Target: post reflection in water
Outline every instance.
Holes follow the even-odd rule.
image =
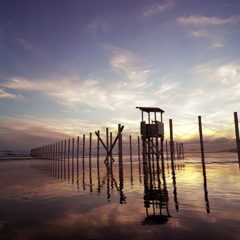
[[[207,182],[206,170],[204,156],[202,159],[202,167],[203,173],[204,187],[203,185],[205,198],[206,205],[206,209],[207,213],[210,213],[210,207],[208,197]]]
[[[155,142],[150,142],[146,145],[148,149],[143,150],[143,154],[134,156],[123,160],[121,156],[114,161],[108,161],[104,164],[104,159],[97,154],[96,158],[92,158],[90,154],[88,159],[89,164],[85,164],[86,159],[83,153],[80,157],[78,148],[76,156],[72,153],[72,162],[70,165],[70,149],[74,149],[74,143],[72,140],[72,146],[69,138],[68,145],[66,141],[55,145],[56,150],[62,150],[63,154],[59,153],[54,156],[47,167],[49,175],[54,178],[62,181],[66,180],[77,187],[77,191],[88,190],[90,194],[94,193],[99,196],[106,193],[106,200],[110,202],[113,194],[119,192],[119,203],[123,204],[127,203],[127,197],[124,192],[127,184],[129,192],[129,186],[133,187],[137,186],[136,179],[143,188],[143,206],[146,212],[146,217],[141,222],[142,225],[164,224],[168,222],[171,217],[169,205],[169,193],[167,187],[167,182],[165,172],[165,167],[168,166],[167,162],[164,164],[163,154],[159,151]],[[179,205],[177,193],[177,182],[176,171],[180,171],[184,168],[184,164],[179,164],[179,158],[171,159],[170,172],[171,172],[167,178],[172,187],[172,195],[175,205],[176,212],[179,212]],[[202,160],[203,186],[207,213],[210,213],[210,207],[208,198],[206,169],[205,162]],[[86,175],[86,171],[90,173]]]

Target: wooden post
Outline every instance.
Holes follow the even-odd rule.
[[[177,141],[176,143],[176,151],[177,159],[179,159],[179,146]]]
[[[182,157],[184,160],[184,152],[183,143],[181,143],[182,147]]]
[[[166,139],[166,145],[165,143],[166,147],[166,156],[168,162],[168,144]]]
[[[60,176],[60,142],[58,142],[58,180]]]
[[[202,162],[204,162],[204,149],[203,140],[202,129],[201,116],[198,116],[199,130],[200,144],[201,150]]]
[[[161,147],[160,145],[161,149],[161,157],[162,169],[163,173],[165,171],[164,160],[164,138],[161,137],[160,140],[161,138]]]
[[[141,184],[141,163],[140,158],[141,160],[140,155],[140,138],[138,135],[138,155],[139,169],[139,180]]]
[[[237,112],[234,112],[235,129],[236,138],[237,150],[239,163],[240,165],[240,147],[239,132],[238,117]]]
[[[107,156],[107,160],[106,158],[107,162],[107,166],[109,162],[109,154],[108,156],[109,149],[109,132],[107,127],[106,129],[106,144]]]
[[[100,141],[98,137],[97,139],[97,170],[98,184],[98,193],[100,193],[100,176],[99,161],[99,150],[100,142],[99,144]],[[100,136],[100,131],[98,131],[98,135]]]
[[[97,139],[97,164],[99,168],[99,150],[100,148],[99,149],[100,145],[99,141],[100,141],[98,137]],[[98,135],[100,136],[100,131],[98,131]]]
[[[65,139],[64,146],[64,162],[65,164],[66,156],[66,141]]]
[[[130,160],[132,163],[132,142],[131,135],[129,136],[130,148]]]
[[[72,183],[74,183],[74,138],[72,138]]]
[[[110,132],[110,147],[111,145],[110,149],[112,146],[112,132]],[[112,151],[111,151],[110,155],[111,163],[113,160],[112,155]]]
[[[78,167],[79,154],[79,135],[77,138],[77,165]]]
[[[173,153],[174,154],[173,138],[173,132],[172,123],[172,119],[169,119],[169,123],[170,133],[170,150],[171,160],[173,164],[174,157]]]
[[[120,166],[122,163],[122,141],[121,143],[122,139],[122,136],[120,132],[121,130],[120,131],[121,127],[121,124],[118,124],[118,132],[119,136],[118,141],[118,150],[119,164]]]
[[[61,178],[62,180],[62,175],[63,161],[63,141],[61,141]]]
[[[53,177],[57,176],[56,175],[56,170],[55,172],[56,166],[56,143],[54,143],[53,146],[53,152],[54,150],[53,154],[53,158],[54,162],[53,164],[54,166],[53,165],[54,170]]]
[[[66,148],[67,142],[65,139],[64,144],[64,179],[66,179]]]
[[[92,133],[90,133],[89,138],[89,167],[91,170],[91,158],[92,144]]]
[[[60,142],[58,142],[58,178],[59,180],[59,176],[60,162]]]
[[[79,135],[77,138],[77,187],[79,191]]]
[[[62,163],[63,155],[63,141],[61,141],[61,161]]]
[[[74,159],[74,138],[72,138],[72,162]]]
[[[83,155],[82,159],[83,171],[84,173],[85,162],[84,164],[85,158],[85,133],[83,136]]]
[[[138,158],[140,164],[140,137],[138,135]]]
[[[70,159],[70,139],[68,139],[68,163]]]

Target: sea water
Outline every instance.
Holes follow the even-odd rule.
[[[115,157],[108,165],[104,163],[105,158],[89,157],[52,160],[46,159],[16,158],[2,157],[0,161],[0,239],[154,239],[240,239],[240,174],[237,153],[209,153],[205,155],[205,162],[203,166],[200,154],[185,154],[184,159],[175,159],[173,163],[170,159],[164,159],[164,165],[151,162],[151,171],[148,171],[149,165],[143,163],[142,156],[124,157],[122,163]]]

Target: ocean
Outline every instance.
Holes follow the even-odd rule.
[[[164,163],[153,161],[144,163],[142,156],[124,157],[122,163],[115,156],[113,162],[110,161],[108,165],[104,164],[105,158],[101,157],[99,160],[95,157],[60,159],[56,160],[31,158],[28,152],[7,152],[13,154],[1,153],[0,160],[0,239],[138,239],[240,239],[240,174],[237,153],[205,153],[205,164],[202,164],[200,153],[193,153],[185,154],[183,159],[175,159],[173,163],[165,157]]]

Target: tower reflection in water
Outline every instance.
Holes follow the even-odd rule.
[[[161,224],[166,223],[171,216],[169,212],[168,204],[169,200],[168,193],[166,185],[166,182],[164,168],[160,169],[159,162],[159,158],[158,155],[155,159],[150,157],[144,160],[144,206],[146,209],[147,216],[142,223],[143,225],[148,224]]]

